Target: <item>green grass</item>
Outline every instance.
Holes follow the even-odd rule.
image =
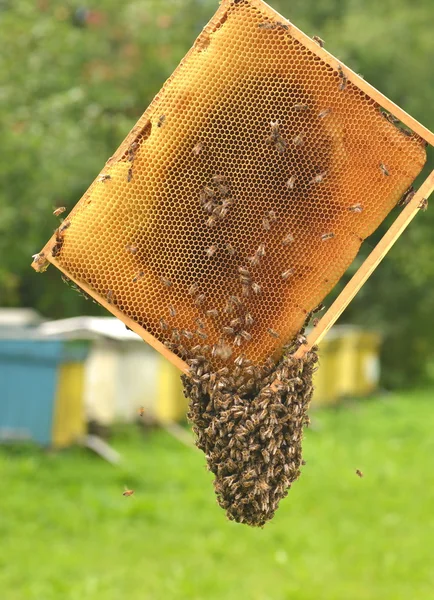
[[[314,415],[314,430],[308,432],[305,442],[306,465],[301,477],[282,504],[274,520],[261,531],[228,522],[214,499],[211,476],[206,470],[201,452],[183,446],[163,432],[143,434],[135,430],[118,435],[112,443],[123,455],[125,466],[114,468],[81,448],[50,455],[32,448],[1,448],[0,453],[0,600],[211,600],[409,600],[434,599],[433,549],[434,545],[434,405],[431,392],[424,392],[350,404],[336,410],[318,410]],[[137,490],[132,498],[122,497],[124,483]],[[365,473],[363,480],[355,476],[356,467]]]

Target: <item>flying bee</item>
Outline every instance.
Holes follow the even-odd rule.
[[[196,306],[200,306],[204,302],[205,298],[205,294],[203,292],[196,297],[195,302]]]
[[[354,205],[349,207],[348,210],[353,213],[361,213],[363,210],[363,208],[361,204],[356,204]]]
[[[259,284],[255,282],[253,282],[251,286],[251,288],[254,294],[257,295],[261,294],[261,288]]]
[[[215,309],[210,309],[206,311],[206,315],[209,317],[216,318],[219,316],[218,310],[214,308]]]
[[[282,245],[286,246],[287,245],[292,244],[290,243],[294,242],[294,238],[292,234],[290,233],[288,233],[282,240]]]
[[[267,331],[270,336],[274,338],[279,338],[280,336],[278,332],[273,329],[269,328],[268,327]]]
[[[53,211],[53,215],[55,216],[59,216],[66,211],[66,207],[62,206],[64,207],[59,207]]]
[[[302,133],[297,134],[292,140],[294,144],[295,145],[300,147],[304,145],[304,134]]]
[[[189,295],[194,296],[199,290],[199,286],[197,282],[195,282],[189,287],[188,291]]]
[[[427,210],[428,206],[428,200],[425,198],[423,198],[419,204],[418,207],[420,209],[424,212]]]
[[[363,478],[364,474],[363,473],[360,469],[356,469],[356,471],[355,471],[359,478]]]
[[[114,303],[113,302],[113,291],[109,289],[107,292],[107,302],[110,304]]]
[[[410,186],[406,191],[398,203],[399,206],[404,206],[408,204],[412,199],[414,196],[416,192],[413,186]]]
[[[300,104],[294,104],[292,108],[298,112],[305,112],[309,110],[309,106],[308,105],[299,103]]]
[[[163,115],[160,115],[160,116],[157,123],[157,127],[161,128],[166,119],[166,117],[163,113]]]
[[[281,274],[282,279],[286,281],[287,280],[294,274],[294,270],[293,268],[289,268]]]
[[[100,174],[98,177],[98,181],[100,182],[104,182],[110,180],[111,180],[111,175],[107,174]]]
[[[236,253],[236,251],[234,247],[229,243],[226,246],[226,250],[227,250],[230,256],[234,256]]]
[[[214,347],[215,349],[215,355],[223,360],[228,360],[232,354],[232,349],[228,345],[223,343],[219,343],[218,345]]]
[[[127,245],[126,248],[127,251],[134,255],[137,254],[138,248],[131,245]]]
[[[206,253],[209,258],[211,258],[215,254],[217,250],[217,246],[214,245],[206,249]]]
[[[144,416],[145,412],[145,408],[142,406],[141,406],[138,411],[139,416],[142,417]]]
[[[380,163],[379,167],[381,171],[384,176],[389,176],[390,174],[386,166],[382,163]]]
[[[196,156],[197,156],[202,152],[203,148],[203,142],[199,141],[194,147],[192,151],[192,153]]]
[[[288,180],[286,184],[286,186],[289,190],[293,190],[295,185],[296,179],[296,178],[293,174]]]
[[[325,44],[325,41],[318,36],[314,35],[313,37],[312,35],[312,40],[316,42],[321,48],[323,48]]]
[[[160,278],[161,283],[166,287],[169,288],[172,286],[172,282],[168,279],[162,276]]]
[[[128,169],[127,178],[127,182],[131,182],[133,178],[133,171],[131,167]]]
[[[174,305],[169,305],[169,312],[171,317],[176,317],[176,309],[172,306]]]
[[[324,118],[329,115],[332,111],[331,108],[325,108],[318,114],[318,118]]]
[[[325,240],[331,239],[335,237],[335,234],[331,232],[332,233],[328,233],[321,235],[321,240],[323,241],[327,241]]]
[[[134,490],[129,489],[125,486],[123,494],[123,496],[128,497],[133,495],[134,494]]]
[[[141,271],[132,279],[133,283],[135,283],[144,276],[144,272],[142,271]]]
[[[326,172],[315,175],[315,177],[309,182],[312,184],[318,183],[322,183],[324,180],[327,174],[325,173]]]
[[[168,331],[169,327],[167,322],[162,318],[159,322],[160,326],[160,328],[164,331]]]

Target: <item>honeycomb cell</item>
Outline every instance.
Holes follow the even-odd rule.
[[[51,240],[59,266],[76,281],[88,285],[96,299],[103,298],[184,359],[194,346],[206,344],[211,355],[223,342],[232,348],[232,360],[241,352],[258,365],[281,353],[283,346],[300,330],[308,313],[328,294],[353,260],[363,240],[379,226],[421,170],[426,159],[423,139],[404,131],[386,119],[376,102],[346,78],[345,71],[329,64],[292,36],[290,23],[276,22],[268,8],[257,0],[225,1],[166,84],[67,218],[71,226],[63,232],[60,245]]]

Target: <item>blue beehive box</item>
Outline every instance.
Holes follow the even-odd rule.
[[[56,407],[62,394],[59,390],[59,379],[63,365],[73,363],[84,363],[88,348],[82,343],[54,340],[43,340],[27,331],[24,337],[0,338],[0,442],[22,439],[32,440],[43,445],[52,445],[55,429],[55,419]]]

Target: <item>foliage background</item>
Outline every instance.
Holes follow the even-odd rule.
[[[179,62],[218,5],[216,0],[100,0],[84,5],[76,1],[44,0],[0,0],[0,140],[0,306],[33,306],[48,317],[58,318],[80,314],[97,314],[100,308],[68,290],[54,269],[49,269],[42,279],[29,268],[30,256],[38,251],[57,225],[51,214],[54,206],[65,205],[71,209]],[[433,78],[434,37],[431,32],[434,13],[433,0],[364,0],[271,0],[271,5],[310,35],[321,35],[328,42],[326,48],[433,131],[434,127]],[[343,319],[380,329],[385,337],[383,353],[383,380],[388,387],[410,385],[430,378],[429,366],[434,359],[434,247],[432,240],[433,212],[427,211],[413,223],[347,311]],[[348,277],[381,234],[381,229],[365,244]],[[434,155],[430,148],[428,169],[434,167]]]

